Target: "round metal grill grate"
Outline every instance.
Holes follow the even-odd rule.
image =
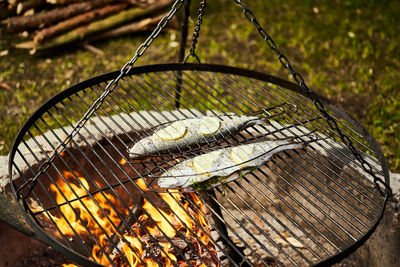
[[[28,222],[57,249],[81,263],[115,265],[145,265],[151,262],[161,265],[220,265],[224,263],[261,266],[276,265],[312,265],[335,262],[360,245],[376,227],[384,209],[388,192],[382,195],[370,176],[354,158],[353,154],[330,127],[325,119],[297,85],[265,74],[225,66],[201,64],[168,64],[133,68],[119,83],[68,146],[36,180],[31,179],[43,168],[42,163],[52,157],[54,150],[73,129],[74,125],[102,93],[108,82],[118,76],[119,72],[110,73],[83,82],[64,91],[42,106],[27,122],[18,135],[10,155],[10,171],[15,197],[20,200]],[[254,141],[284,139],[306,136],[311,133],[319,138],[302,149],[279,152],[263,165],[240,178],[210,191],[179,194],[163,193],[152,182],[153,177],[186,159],[223,147],[230,147]],[[272,112],[267,124],[253,126],[222,138],[216,143],[203,143],[191,149],[134,161],[129,160],[127,149],[164,123],[207,115],[250,114],[262,110],[268,110]],[[358,151],[373,168],[375,175],[389,184],[387,167],[377,144],[362,126],[339,108],[326,103],[331,116],[336,119],[340,128],[352,141]],[[165,221],[166,226],[160,226],[159,221]]]

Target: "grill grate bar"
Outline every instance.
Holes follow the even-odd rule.
[[[256,137],[252,138],[249,138],[248,141],[253,141],[258,138]],[[169,86],[172,88],[170,89],[175,89],[172,87],[171,86],[173,86],[168,84],[167,82],[168,86]],[[190,107],[183,105],[184,107],[189,109]],[[156,73],[154,74],[160,78],[158,74],[159,73]],[[157,89],[155,89],[157,92],[161,94],[162,92],[157,91]],[[196,108],[192,102],[191,105],[192,103],[192,107]],[[225,136],[225,138],[223,140],[227,138],[227,136]],[[209,141],[207,145],[210,145]],[[152,78],[154,80],[151,76],[148,77]],[[203,144],[203,148],[204,150],[204,146]],[[161,84],[160,87],[162,87]],[[168,102],[170,102],[169,100]]]
[[[323,181],[323,177],[320,178],[318,175],[314,176],[318,179],[318,181],[328,188],[331,192],[353,208],[355,210],[360,213],[363,217],[367,219],[372,223],[373,219],[369,217],[366,213],[359,208],[351,201],[328,184]],[[333,179],[330,179],[333,183],[348,193],[352,200],[357,201],[359,205],[366,208],[376,216],[378,215],[370,206],[363,202],[358,199],[355,195],[350,192],[340,184]],[[314,168],[322,175],[327,179],[329,179],[329,175],[318,167],[317,165],[311,163]],[[362,222],[358,217],[353,217],[366,228],[368,228],[367,225]],[[334,203],[339,204],[330,194],[326,196],[331,199]],[[354,215],[353,213],[343,207],[345,212],[350,215]],[[303,167],[301,168],[311,174],[312,174],[310,170]],[[305,160],[308,160],[302,155],[298,154],[298,156]],[[309,152],[307,155],[312,156]],[[297,164],[301,165],[298,161]]]
[[[286,90],[280,86],[278,85],[274,85],[286,94],[297,101],[299,103],[304,103],[304,102],[308,103],[307,110],[319,115],[319,116],[323,116],[322,115],[319,111],[314,109],[314,103],[308,98],[302,94],[298,94],[294,95],[290,90]],[[355,134],[360,138],[362,138],[362,135],[349,127],[348,125],[341,122],[340,121],[336,115],[336,117],[332,114],[331,114],[342,126],[351,131],[351,133]],[[342,131],[347,134],[348,134],[350,138],[357,143],[362,146],[370,152],[373,152],[370,148],[366,146],[358,140],[352,137],[353,136],[346,131]],[[273,87],[270,83],[266,82],[261,82],[265,85],[284,98],[288,98],[282,94]],[[331,130],[329,126],[325,124],[325,119],[321,125],[323,125],[327,130]],[[253,83],[258,85],[257,81],[252,80],[252,84]],[[378,164],[379,163],[376,159],[372,159]],[[335,131],[334,134],[336,134]]]
[[[135,79],[132,78],[136,83],[137,84],[145,91],[146,91],[146,87],[145,87],[139,82]],[[202,148],[203,144],[196,142],[195,150],[197,146],[197,148]],[[164,99],[164,101],[172,105],[173,103],[173,101],[169,101],[168,99]],[[142,99],[144,99],[149,103],[151,102],[146,98],[143,96],[142,95]],[[204,145],[206,145],[210,146],[211,144],[208,140]],[[155,100],[161,105],[163,105],[159,100]],[[160,112],[162,111],[158,109],[153,106],[154,109],[160,111]],[[149,83],[148,86],[150,87]],[[194,112],[193,115],[195,116]],[[139,92],[138,92],[139,94],[141,93]],[[155,97],[154,94],[153,97]],[[164,106],[166,109],[165,105]],[[152,78],[151,76],[150,78]],[[155,90],[157,90],[156,88]]]
[[[254,196],[242,185],[236,181],[235,180],[236,185],[243,191],[247,194],[246,195],[259,205],[261,208],[277,221],[279,221],[279,219],[271,213],[260,203],[258,199],[254,198]],[[293,231],[283,224],[282,223],[282,227],[300,242],[306,248],[316,257],[319,258],[319,257],[308,245],[308,244],[301,241],[298,235],[293,232]],[[284,240],[286,240],[286,238],[278,231],[271,226],[270,227]],[[307,233],[302,230],[302,232],[306,234],[311,240],[317,244],[317,242]],[[329,255],[329,252],[326,250],[321,246],[319,246],[322,250]],[[256,213],[258,213],[253,207],[249,205],[248,207]],[[247,183],[252,184],[248,179],[244,179]],[[267,219],[263,218],[264,223],[269,224],[266,220]],[[245,203],[245,201],[239,194],[238,197],[242,199]],[[264,195],[266,194],[262,194],[267,200],[268,198]],[[253,173],[251,173],[252,176],[257,176]],[[293,247],[290,243],[291,242],[286,242],[289,244]],[[255,189],[259,192],[260,194],[260,190]],[[304,257],[304,255],[301,256]]]
[[[88,197],[92,197],[92,195],[94,195],[87,191],[87,195]],[[88,175],[85,171],[86,176],[92,180],[94,180]],[[64,117],[64,119],[70,123],[71,126],[72,124],[69,120]],[[97,206],[100,208],[101,208],[99,204],[96,201]],[[82,169],[84,171],[86,170],[81,166],[80,169]],[[117,228],[114,224],[113,226],[116,230]],[[75,102],[70,99],[73,104]],[[105,190],[100,190],[100,192],[103,192]],[[57,120],[54,119],[54,116],[53,118],[58,124]],[[78,147],[79,147],[76,143],[74,144]],[[90,146],[87,142],[88,147],[90,147]],[[82,199],[82,197],[80,198],[75,198],[78,199]],[[104,215],[108,218],[108,215],[107,217],[105,213]],[[84,156],[85,156],[83,152],[81,151]],[[59,188],[57,189],[61,192]],[[104,228],[103,231],[105,234]],[[83,140],[87,141],[83,138]],[[114,243],[114,247],[116,247],[115,245]],[[99,245],[101,248],[103,247]],[[64,129],[63,127],[60,128]],[[70,171],[72,171],[71,168]],[[116,194],[117,196],[119,195],[117,194]],[[106,253],[105,253],[105,254],[109,255]],[[87,160],[90,162],[88,159]],[[94,181],[93,183],[95,184]],[[121,218],[123,219],[122,216]],[[75,115],[74,113],[73,115]],[[61,126],[60,124],[59,126]],[[111,260],[110,262],[112,262]],[[143,261],[142,263],[144,263]],[[60,142],[60,139],[59,140]],[[104,251],[103,252],[104,254]]]
[[[197,93],[201,98],[206,99],[208,99],[204,94],[192,85],[187,82],[186,79],[181,78],[181,82],[183,82],[188,86],[195,92],[192,96],[196,102],[198,104],[197,105],[193,103],[193,102],[186,98],[184,94],[181,95],[182,99],[191,104],[193,108],[198,108],[199,110],[203,109],[208,110],[213,114],[211,115],[219,115],[212,109],[211,111],[210,108],[203,102],[205,101],[200,99],[197,97]],[[162,73],[164,74],[170,79],[178,79],[179,75],[179,73],[178,72],[174,72],[170,74],[170,72],[166,72]],[[222,113],[225,113],[218,106],[214,106],[212,107],[218,110]],[[190,76],[187,76],[185,72],[181,72],[186,76],[184,77],[191,79],[191,81],[193,81]],[[181,87],[185,85],[182,83],[177,84]],[[204,90],[205,92],[208,90]],[[190,110],[189,106],[188,109]]]
[[[155,106],[142,94],[138,91],[136,89],[136,92],[140,95],[142,100],[144,100],[149,104],[151,105],[154,110],[160,111],[160,113],[166,121],[167,119],[167,117]],[[162,122],[151,113],[147,111],[146,112],[147,114],[160,124],[162,124]],[[146,91],[145,87],[136,79],[133,79],[136,84],[145,91]],[[183,153],[183,152],[179,147],[178,149],[177,147],[178,153]],[[175,119],[179,119],[175,114],[171,113],[169,113],[175,117]],[[149,122],[147,123],[153,127],[157,126],[155,125],[154,125]],[[168,151],[171,155],[173,153],[168,149]],[[133,86],[129,84],[131,87],[131,89],[135,89],[132,87]],[[140,102],[141,101],[137,99],[136,101]],[[197,142],[197,146],[200,147],[200,146]],[[163,107],[167,109],[165,106]]]
[[[205,203],[205,204],[213,214],[213,216],[215,216],[220,220],[225,223],[227,229],[231,231],[235,236],[237,238],[242,242],[242,244],[252,252],[252,255],[256,255],[256,256],[260,261],[264,261],[263,260],[259,254],[246,242],[244,240],[224,219],[225,218],[221,218],[214,208],[210,207],[209,203]],[[215,224],[211,223],[211,222],[207,217],[191,199],[184,197],[186,198],[184,199],[192,204],[194,209],[201,214],[205,219],[206,217],[208,221],[213,228],[214,229],[216,229]],[[221,235],[221,236],[224,240],[224,242],[227,242],[230,246],[234,248],[235,252],[239,254],[239,255],[243,253],[242,252],[238,250],[233,242],[229,237],[224,235],[217,230]],[[231,264],[236,264],[234,265],[240,266],[232,259],[231,260]],[[217,203],[217,205],[220,205],[218,201],[214,198],[215,203]],[[250,263],[248,259],[246,257],[245,260],[248,263]],[[224,249],[220,247],[219,247],[222,251]]]
[[[330,207],[329,205],[325,203],[325,206]],[[337,224],[339,223],[335,222],[336,225],[339,225]],[[242,110],[241,110],[242,112],[244,111]],[[333,210],[332,207],[331,210]],[[238,100],[237,98],[236,100]],[[197,73],[196,72],[196,74],[197,74]],[[287,154],[288,154],[288,153],[287,152]],[[312,193],[312,192],[311,191],[311,193]]]
[[[242,87],[235,81],[234,81],[231,79],[232,82],[239,85],[242,89],[246,89]],[[230,87],[232,87],[229,83],[223,82],[226,84]],[[224,76],[230,78],[228,75],[224,74],[223,74]],[[241,99],[235,98],[236,100],[241,101],[239,100]],[[213,73],[214,76],[217,76],[215,75],[217,74]],[[250,87],[250,89],[255,89],[251,87]],[[253,104],[255,105],[253,101],[252,104]],[[282,87],[281,89],[283,90]],[[246,98],[248,99],[247,96]],[[287,122],[289,122],[288,120]],[[242,97],[242,94],[241,95]]]
[[[102,117],[105,116],[110,120],[112,121],[113,125],[116,125],[121,132],[122,132],[123,136],[127,138],[132,142],[134,141],[133,139],[128,133],[104,108],[100,107],[100,111],[101,111],[103,116],[100,116],[100,114],[97,114],[97,118],[99,118],[107,128],[108,130],[112,132],[114,137],[118,138],[118,139],[121,144],[125,144],[125,142],[119,136],[112,127],[109,126],[108,123],[103,120]],[[110,109],[127,125],[128,125],[133,132],[135,128],[131,126],[131,124],[114,108],[112,104],[110,104],[108,100],[113,100],[112,95],[111,93],[110,97],[109,99],[104,101]],[[103,87],[99,85],[95,86],[90,87],[96,95],[97,96],[101,95],[102,90],[103,92]],[[90,101],[94,101],[96,99],[92,97],[85,91],[85,95],[89,98]],[[123,156],[124,157],[122,153],[113,145],[113,147],[117,151],[118,151],[122,159]],[[85,102],[85,106],[89,106],[89,104]],[[105,134],[104,137],[108,140],[107,136]],[[122,110],[124,108],[119,105],[119,106]],[[132,119],[131,115],[130,117],[129,115],[130,119]],[[138,134],[140,133],[138,132],[134,132]],[[112,144],[111,140],[109,143]]]
[[[147,76],[157,83],[160,87],[161,88],[163,88],[163,86],[158,82],[153,79],[153,77],[152,77],[148,74],[145,75]],[[171,89],[175,90],[173,86],[172,88],[172,85],[171,85],[167,83],[166,83]],[[155,91],[161,94],[163,93],[161,92],[156,89],[155,90]],[[227,140],[227,136],[226,136],[221,140],[225,141],[226,138]],[[155,75],[159,77],[158,73],[155,73]],[[193,104],[192,102],[191,105],[192,103],[192,107],[196,108]],[[210,142],[206,142],[209,143],[206,145],[211,145]],[[173,103],[167,100],[166,102],[171,103]],[[183,106],[185,107],[189,109],[189,107],[187,106]],[[215,139],[215,141],[219,141],[217,140]],[[167,93],[166,91],[165,93]],[[230,134],[232,134],[231,132]]]
[[[231,103],[229,104],[233,104],[233,101],[239,103],[243,105],[243,108],[239,109],[244,113],[245,112],[244,110],[246,109],[251,111],[252,112],[256,111],[249,105],[250,103],[254,106],[258,107],[258,109],[262,109],[262,107],[256,104],[248,98],[248,97],[238,90],[235,92],[240,95],[239,96],[239,97],[232,94],[231,95],[234,99],[233,98],[232,102],[228,97],[227,100]],[[198,74],[196,72],[196,77],[200,77],[200,75],[204,76],[209,80],[213,81],[215,84],[221,88],[226,88],[225,84],[229,88],[233,90],[235,90],[235,88],[231,87],[233,86],[222,79],[215,73],[210,73],[210,75],[206,72],[202,72]],[[213,87],[215,92],[219,92]],[[249,103],[248,105],[245,100],[247,100]],[[209,76],[212,75],[213,77]]]
[[[315,194],[311,194],[312,196],[316,198],[324,204],[328,209],[334,213],[341,219],[349,226],[360,234],[363,232],[356,227],[340,213],[325,201],[323,201],[320,197]],[[321,188],[311,181],[303,174],[297,170],[295,170],[292,166],[290,167],[294,170],[311,184],[318,190],[321,190]],[[326,198],[327,197],[333,202],[338,205],[338,202],[333,199],[329,194],[326,194]],[[352,213],[342,206],[341,207],[346,213],[351,215],[355,217]],[[300,163],[294,159],[293,159],[298,165],[302,167]],[[284,163],[284,159],[278,155],[277,157],[281,159]],[[289,164],[285,163],[285,165],[289,167]],[[309,188],[308,191],[312,192]],[[350,237],[354,238],[351,234]],[[307,188],[304,185],[303,188]],[[348,232],[344,230],[344,227],[343,229],[346,233]]]
[[[168,107],[159,100],[157,98],[155,95],[151,94],[151,91],[149,91],[150,97],[153,97],[157,103],[154,103],[160,105],[163,109],[168,110]],[[138,75],[138,77],[149,87],[147,88],[152,88],[150,84],[143,78],[143,75]],[[171,102],[167,99],[165,99],[165,102],[171,104],[169,105],[173,105],[175,103],[171,101]],[[196,143],[195,147],[201,148],[201,144],[200,143],[196,141]],[[141,87],[144,88],[143,84],[139,82],[135,79],[137,82],[137,84],[141,84]],[[153,106],[154,109],[160,111],[160,109]],[[186,141],[185,139],[184,139],[187,146],[189,147],[189,145]],[[173,116],[177,119],[180,119],[176,116]],[[181,150],[180,152],[182,153],[185,152]],[[146,101],[148,101],[145,97]],[[167,119],[166,117],[163,118]],[[155,80],[153,79],[152,79],[153,81]],[[172,112],[171,115],[173,115]]]
[[[226,102],[225,104],[220,98],[216,97],[208,90],[205,89],[205,91],[209,94],[211,98],[215,98],[223,107],[231,111],[231,112],[235,112],[235,110],[236,108],[239,112],[236,113],[246,113],[244,109],[244,108],[239,107],[238,104],[236,107],[233,103],[229,98],[225,98],[224,100],[225,100],[235,107],[235,109],[231,108],[228,107]],[[206,79],[202,79],[200,75],[201,74],[203,74],[203,72],[198,72],[200,73],[195,72],[194,75],[196,77],[202,82],[209,88],[215,92],[218,96],[218,90],[208,82],[207,81]],[[239,103],[245,105],[246,108],[250,108],[241,100],[239,99],[235,99],[239,101]],[[215,84],[220,88],[224,88],[215,80],[214,79]],[[198,85],[200,85],[199,81],[197,81],[198,83]],[[254,110],[250,110],[250,111],[254,112]]]
[[[343,226],[339,225],[341,224],[335,220],[326,212],[320,207],[313,202],[310,198],[306,196],[297,189],[296,187],[289,185],[290,186],[304,199],[318,211],[324,215],[325,217],[329,219],[329,221],[333,223],[341,230],[354,240],[356,240],[355,237],[346,231]],[[299,185],[309,193],[310,193],[310,190],[304,186],[301,182],[294,179]],[[324,203],[324,202],[321,198],[314,194],[311,195],[316,198],[320,203]],[[271,161],[278,166],[281,167],[281,165],[279,165],[272,159]],[[345,245],[348,245],[347,241],[346,243],[342,238],[340,238]],[[333,210],[330,206],[326,206],[331,210]],[[287,174],[289,173],[285,170],[282,170]],[[283,160],[281,157],[279,159]]]

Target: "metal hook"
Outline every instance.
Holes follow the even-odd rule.
[[[201,64],[201,62],[199,58],[196,53],[192,52],[194,53],[191,53],[187,54],[187,55],[184,60],[183,63],[187,63],[187,61],[189,58],[191,56],[195,58],[197,60],[198,64]]]

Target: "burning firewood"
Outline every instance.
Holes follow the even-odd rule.
[[[142,212],[141,206],[142,207],[144,202],[144,198],[142,196],[138,205],[137,203],[136,203],[126,218],[125,218],[123,222],[122,220],[118,226],[118,233],[114,233],[110,239],[112,239],[111,240],[105,250],[107,253],[111,254],[115,254],[114,251],[116,251],[115,246],[117,244],[118,244],[121,238],[120,234],[124,234],[129,231],[129,230],[139,217]]]

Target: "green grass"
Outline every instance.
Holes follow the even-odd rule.
[[[399,113],[400,105],[400,1],[293,1],[264,0],[266,1],[245,1],[274,40],[280,49],[291,61],[295,69],[300,72],[313,90],[338,103],[363,124],[379,142],[392,171],[400,172],[400,117]],[[93,44],[104,52],[103,56],[96,55],[78,46],[31,56],[27,52],[13,49],[12,45],[21,41],[21,37],[10,35],[0,29],[0,51],[8,50],[10,54],[0,57],[0,83],[6,83],[11,89],[0,88],[1,113],[0,154],[7,154],[12,144],[12,140],[26,119],[41,105],[52,96],[78,82],[100,74],[119,69],[133,54],[139,44],[145,40],[145,35],[134,37],[126,37]],[[257,34],[252,25],[245,19],[240,10],[231,0],[209,1],[199,39],[198,54],[203,62],[238,66],[266,72],[290,80],[288,73],[283,70],[276,57]],[[180,34],[172,32],[162,35],[144,55],[137,65],[176,61],[178,50],[172,46]],[[197,17],[197,1],[192,1],[193,18]],[[192,19],[191,26],[195,25]]]

